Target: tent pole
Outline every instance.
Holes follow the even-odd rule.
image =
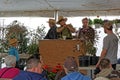
[[[55,21],[57,21],[58,17],[58,12],[59,11],[55,10],[54,15]]]

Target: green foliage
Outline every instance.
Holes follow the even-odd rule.
[[[27,42],[29,41],[28,37],[27,39],[28,31],[26,27],[18,21],[16,20],[14,21],[9,25],[8,25],[6,30],[7,30],[6,36],[6,40],[8,40],[12,38],[14,38],[18,39],[19,42],[18,47],[19,53],[26,53],[27,49]]]
[[[115,25],[116,23],[120,23],[120,19],[115,19],[117,20],[114,20]]]
[[[93,23],[93,22],[89,17],[89,25],[92,25]]]
[[[86,52],[91,55],[94,56],[96,56],[96,52],[97,50],[95,46],[94,48],[94,45],[90,42],[86,42]]]
[[[3,53],[7,53],[8,51],[7,52],[8,48],[8,42],[9,41],[0,39],[0,52]]]
[[[28,54],[32,54],[39,53],[39,48],[38,44],[35,43],[31,43],[28,47]]]
[[[26,26],[25,26],[18,21],[16,20],[14,21],[10,24],[7,26],[6,31],[5,39],[1,39],[0,42],[1,40],[0,47],[0,51],[2,52],[6,52],[4,51],[8,50],[9,46],[8,40],[12,38],[14,38],[18,39],[19,42],[18,47],[19,53],[27,53],[31,54],[38,53],[39,50],[38,43],[39,40],[44,38],[45,34],[45,30],[44,32],[45,27],[44,25],[38,26],[38,28],[36,30],[30,31],[27,30]]]
[[[101,19],[96,18],[95,20],[94,18],[94,24],[103,24],[103,20]]]
[[[39,48],[38,43],[39,45],[39,40],[44,38],[45,34],[45,30],[44,32],[45,27],[42,25],[41,26],[37,26],[39,27],[35,30],[29,32],[29,38],[30,40],[29,45],[27,51],[28,55],[29,54],[39,53]]]

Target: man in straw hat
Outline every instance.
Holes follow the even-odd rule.
[[[44,39],[57,39],[57,36],[56,27],[57,29],[56,25],[56,21],[53,19],[49,19],[49,21],[48,21],[50,29],[49,30],[47,34]]]
[[[97,69],[95,70],[95,74],[99,72],[99,67],[98,69],[101,59],[106,58],[108,58],[110,61],[112,65],[112,68],[115,69],[116,69],[117,59],[118,44],[118,40],[117,36],[113,33],[112,29],[113,29],[112,23],[108,21],[104,23],[103,28],[104,26],[104,31],[107,35],[103,40],[103,46],[100,58],[97,64],[96,65]]]
[[[16,67],[18,67],[19,55],[19,53],[16,47],[17,47],[18,43],[18,40],[15,38],[11,39],[10,38],[9,43],[10,47],[8,52],[10,56],[11,55],[12,55],[16,57]]]
[[[59,37],[62,38],[64,37],[62,36],[66,36],[66,39],[72,39],[72,33],[76,32],[75,31],[75,27],[74,29],[73,26],[70,24],[66,24],[67,18],[62,17],[64,16],[59,16],[58,19],[57,25],[58,24],[61,26],[57,28],[57,32],[59,33]]]

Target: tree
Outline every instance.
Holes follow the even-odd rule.
[[[9,26],[8,24],[6,31],[7,29],[6,38],[7,42],[9,39],[14,38],[18,39],[19,43],[18,47],[19,53],[26,53],[27,49],[27,42],[29,41],[28,37],[27,39],[28,31],[26,27],[21,23],[18,21],[17,20],[13,21]]]
[[[28,51],[29,54],[39,53],[39,40],[43,39],[45,36],[45,30],[44,32],[45,26],[43,25],[39,26],[37,26],[39,27],[35,30],[29,32],[30,36],[31,40],[30,38],[31,41],[29,42]]]

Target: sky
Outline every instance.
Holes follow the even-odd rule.
[[[4,26],[9,25],[12,21],[17,20],[22,23],[26,26],[28,27],[26,28],[33,30],[31,29],[35,29],[39,26],[43,25],[46,27],[45,30],[46,34],[49,29],[49,26],[47,22],[49,19],[50,18],[36,17],[10,17],[4,18],[6,17],[1,17],[0,20],[0,26]],[[97,51],[96,55],[99,56],[100,56],[100,52],[102,51],[102,47],[103,39],[106,35],[104,32],[103,28],[102,27],[98,29],[94,29],[99,33],[99,37],[100,37],[98,41],[95,46],[97,46]],[[83,17],[69,17],[67,21],[67,23],[71,23],[76,29],[77,30],[82,27],[82,22],[81,21],[85,16]],[[99,16],[99,18],[104,19],[102,20],[106,19],[111,20],[117,19],[120,19],[120,16]],[[88,18],[92,19],[92,20],[98,17],[95,16],[89,16],[91,17],[87,17]],[[118,50],[118,58],[120,58],[120,47]],[[57,25],[58,27],[60,26],[58,25]],[[93,28],[95,27],[93,26],[92,26]]]

